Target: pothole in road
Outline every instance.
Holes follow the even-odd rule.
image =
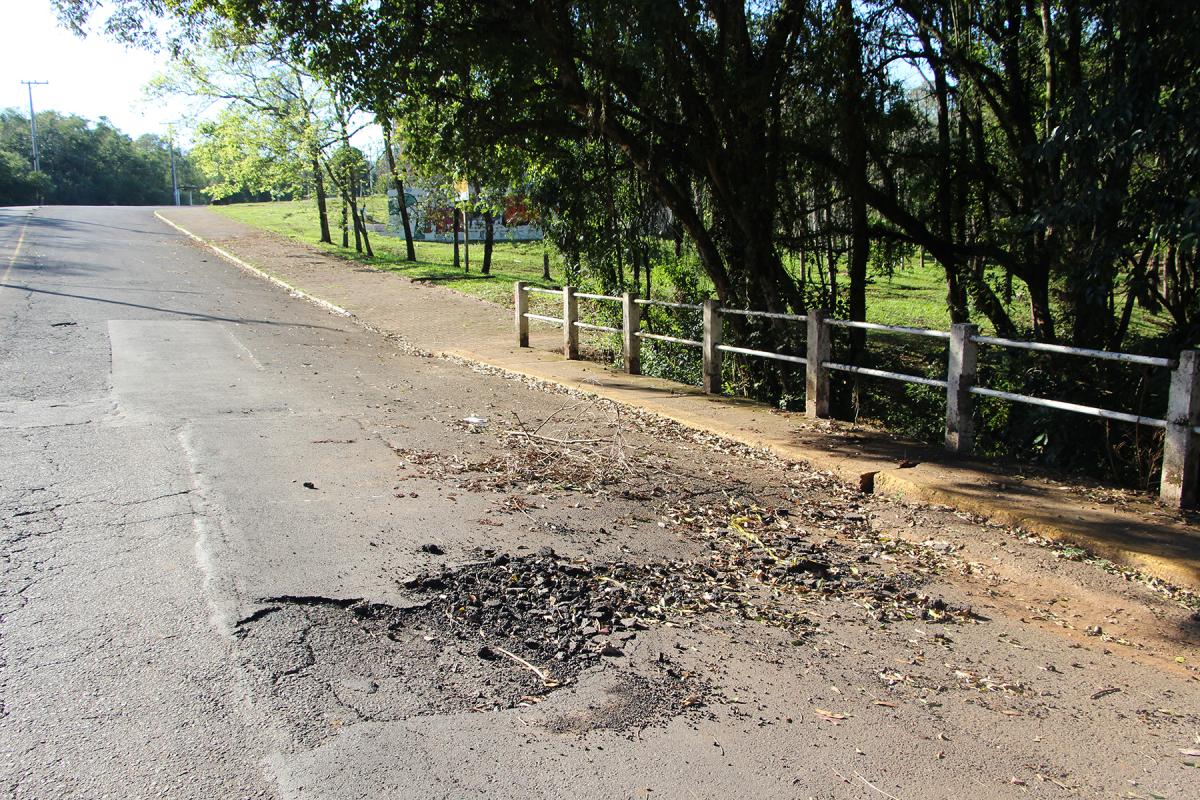
[[[703,704],[704,680],[677,667],[660,645],[641,646],[668,626],[681,627],[700,615],[769,624],[805,638],[819,627],[805,614],[805,600],[842,599],[866,608],[873,619],[916,619],[952,622],[967,619],[971,613],[917,592],[904,573],[886,574],[836,548],[796,540],[790,545],[753,536],[715,543],[708,559],[689,561],[590,563],[560,557],[547,547],[533,556],[492,555],[488,560],[413,577],[403,584],[422,602],[408,608],[324,598],[281,597],[239,625],[240,652],[266,703],[293,724],[298,743],[312,743],[353,722],[398,720],[420,715],[499,710],[541,703],[550,692],[565,687],[594,696],[582,698],[588,711],[556,716],[548,707],[542,716],[550,730],[573,734],[600,727],[637,728],[668,719]],[[608,675],[607,682],[581,681],[581,676]]]
[[[239,656],[255,684],[257,698],[275,718],[285,720],[297,746],[311,747],[344,726],[364,722],[387,722],[434,714],[497,711],[542,703],[550,692],[563,687],[584,695],[567,704],[588,710],[558,713],[548,708],[545,725],[550,731],[578,733],[597,728],[628,729],[645,727],[667,720],[698,704],[704,690],[697,678],[681,670],[664,654],[637,662],[623,657],[613,670],[596,670],[600,648],[544,663],[550,634],[526,629],[520,636],[486,635],[449,618],[438,601],[408,608],[333,599],[284,597],[268,600],[271,604],[238,626]],[[579,675],[589,669],[603,678],[580,687]]]

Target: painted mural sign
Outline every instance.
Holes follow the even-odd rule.
[[[403,195],[415,239],[427,241],[452,242],[454,237],[453,224],[454,207],[450,206],[429,207],[421,202],[429,193],[418,188],[409,188]],[[543,233],[533,220],[523,198],[510,196],[504,199],[504,212],[494,220],[494,236],[496,241],[540,241],[543,237]],[[399,234],[403,230],[396,190],[388,190],[388,231]],[[470,241],[482,241],[485,235],[485,225],[482,215],[474,213],[468,216],[467,225]]]

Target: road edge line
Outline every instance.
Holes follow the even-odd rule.
[[[208,248],[226,260],[241,268],[286,290],[293,296],[307,301],[337,315],[350,318],[354,317],[353,313],[335,304],[312,295],[261,269],[252,265],[220,247],[190,231],[166,217],[156,209],[153,214],[156,218]]]
[[[22,221],[21,228],[16,244],[12,252],[7,261],[7,265],[3,275],[0,279],[0,284],[6,285],[14,265],[19,257],[24,241],[27,230],[29,219],[33,211],[27,213]]]

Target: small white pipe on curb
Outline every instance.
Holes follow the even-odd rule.
[[[276,285],[288,291],[293,296],[307,301],[335,314],[346,317],[354,317],[352,313],[345,309],[330,302],[313,296],[270,274],[250,264],[186,229],[162,215],[158,210],[153,213],[158,219],[194,240],[204,245],[223,258],[247,271]]]

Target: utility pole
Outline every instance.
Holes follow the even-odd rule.
[[[33,85],[47,85],[49,81],[23,80],[20,82],[27,86],[29,100],[31,139],[32,159],[34,171],[40,171],[40,162],[37,141],[37,133],[32,91]]]
[[[168,145],[170,161],[170,169],[173,191],[174,206],[181,206],[180,191],[177,178],[173,144],[173,130],[169,136]]]

